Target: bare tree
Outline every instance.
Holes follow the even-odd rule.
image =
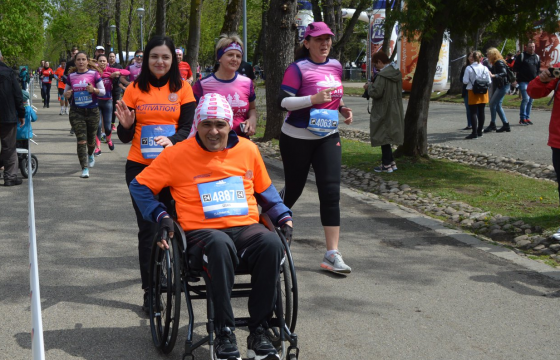
[[[132,25],[132,17],[134,6],[135,1],[134,0],[130,0],[130,4],[128,16],[128,25],[126,38],[125,55],[122,59],[123,63],[123,67],[126,67],[126,63],[128,62],[128,57],[130,40]]]
[[[264,52],[264,62],[266,74],[266,97],[267,109],[265,134],[264,135],[264,141],[279,137],[284,116],[283,112],[279,111],[276,105],[279,92],[285,70],[294,58],[294,46],[297,34],[297,27],[295,23],[295,17],[297,9],[296,2],[292,0],[287,1],[283,0],[271,0],[267,15],[267,30],[265,33],[266,48]]]
[[[186,63],[187,61],[192,69],[196,69],[200,43],[200,32],[201,16],[203,0],[191,0],[190,16],[189,29],[189,35],[187,45]]]
[[[224,18],[224,22],[221,29],[220,34],[237,32],[239,27],[240,22],[242,13],[242,0],[229,0],[227,5],[226,12]],[[243,45],[247,48],[247,43]]]
[[[115,16],[116,34],[118,47],[118,51],[120,60],[123,65],[126,58],[123,51],[122,43],[122,39],[120,23],[121,11],[121,0],[116,0],[115,3]]]
[[[165,0],[157,0],[156,11],[156,35],[166,36],[166,20],[167,16],[166,12],[167,8]]]

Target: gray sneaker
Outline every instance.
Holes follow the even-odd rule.
[[[324,269],[335,273],[346,274],[351,273],[351,268],[347,265],[345,263],[340,253],[337,250],[333,255],[329,256],[325,255],[322,262],[320,266]]]

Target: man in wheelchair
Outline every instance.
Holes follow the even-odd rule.
[[[276,301],[277,286],[284,249],[278,235],[259,223],[258,204],[277,226],[281,227],[287,238],[292,238],[292,213],[283,203],[269,176],[257,147],[250,140],[239,137],[232,130],[233,124],[231,107],[223,96],[211,93],[202,97],[196,110],[194,122],[188,139],[167,148],[130,184],[130,190],[145,219],[157,222],[172,235],[173,223],[164,205],[155,199],[154,194],[158,194],[164,187],[169,187],[176,204],[177,221],[185,231],[190,268],[204,270],[209,277],[214,308],[216,336],[215,349],[217,359],[229,360],[241,359],[234,333],[234,317],[230,300],[236,269],[250,273],[252,287],[248,302],[249,316],[248,356],[259,360],[279,358],[278,353],[266,334],[266,322],[271,317]],[[169,246],[163,238],[158,244],[163,250]]]

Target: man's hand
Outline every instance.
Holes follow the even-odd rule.
[[[174,234],[174,225],[173,221],[169,216],[165,216],[165,217],[161,219],[160,223],[162,231],[162,237],[161,241],[157,242],[157,244],[161,249],[166,250],[164,249],[169,249],[169,246],[165,238],[165,235],[168,234],[170,239],[173,238]]]
[[[23,127],[25,123],[25,118],[19,118],[19,127]]]
[[[293,222],[291,221],[289,221],[287,222],[281,226],[281,231],[284,236],[285,236],[286,240],[288,243],[289,244],[291,243],[293,231]]]

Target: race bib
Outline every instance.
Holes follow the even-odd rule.
[[[229,216],[247,215],[249,211],[242,176],[236,176],[217,181],[199,184],[197,185],[204,213],[206,219],[210,219]]]
[[[307,129],[312,133],[318,136],[325,136],[331,133],[338,128],[338,110],[318,109],[312,108],[310,112],[310,118],[309,123]]]
[[[43,83],[48,83],[50,79],[51,78],[47,75],[48,76],[44,76],[42,80]]]
[[[164,148],[156,143],[155,144],[154,138],[161,136],[170,136],[175,134],[175,125],[143,125],[141,131],[141,140],[140,144],[142,156],[146,159],[154,159],[162,152]]]
[[[87,91],[83,90],[85,91],[78,91],[74,93],[74,102],[76,106],[80,107],[84,107],[92,103],[92,94]]]

